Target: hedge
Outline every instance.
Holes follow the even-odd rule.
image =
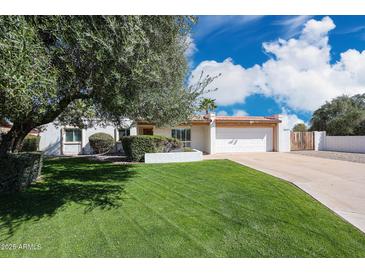
[[[0,158],[0,166],[2,167],[2,171],[0,175],[0,192],[13,192],[20,191],[26,188],[40,176],[43,160],[43,152],[29,152],[27,153],[20,153],[8,154],[5,156]]]
[[[111,135],[104,133],[96,133],[92,135],[89,138],[90,147],[93,149],[93,153],[99,154],[108,152],[113,146],[114,144],[114,139]]]
[[[24,140],[22,144],[21,151],[24,152],[31,152],[38,151],[40,139],[40,136],[28,135]]]
[[[123,137],[122,140],[123,149],[125,153],[129,160],[134,161],[144,161],[144,157],[145,153],[169,152],[174,149],[182,147],[182,143],[178,140],[174,138],[170,138],[162,136],[154,135],[139,135],[137,136],[131,136]]]

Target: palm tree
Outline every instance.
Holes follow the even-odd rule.
[[[200,108],[201,110],[205,110],[206,114],[210,113],[208,112],[210,111],[214,111],[217,107],[216,102],[215,104],[215,99],[205,98],[203,98],[200,103]]]

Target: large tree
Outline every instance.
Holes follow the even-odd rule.
[[[365,135],[365,94],[359,94],[351,97],[345,95],[334,98],[331,102],[327,102],[314,112],[311,121],[311,126],[310,130],[326,131],[328,135]]]
[[[298,123],[293,127],[292,131],[297,132],[306,132],[307,130],[307,126],[303,123]]]
[[[8,152],[17,151],[26,135],[33,129],[56,120],[85,127],[87,122],[96,121],[100,123],[108,121],[118,124],[125,118],[153,121],[159,125],[178,123],[187,120],[197,107],[196,99],[211,80],[209,76],[203,77],[197,85],[189,88],[185,86],[187,67],[185,54],[187,37],[195,18],[182,16],[0,16],[0,118],[5,118],[13,123],[11,130],[3,137],[0,146],[0,155]]]

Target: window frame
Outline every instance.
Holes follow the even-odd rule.
[[[118,138],[120,142],[121,140],[121,138],[124,137],[130,136],[130,128],[119,128],[118,131]],[[120,133],[121,131],[124,131],[128,134],[126,135],[121,135]]]
[[[82,143],[82,129],[78,128],[65,128],[64,131],[64,143],[67,144],[78,144]],[[67,138],[67,131],[72,131],[72,139],[73,139],[72,141],[68,141]],[[74,133],[77,131],[80,133],[79,138],[80,136],[80,140],[75,141],[77,134]]]
[[[191,147],[192,142],[191,137],[191,128],[172,128],[171,131],[171,136],[181,141],[183,145],[183,147]]]

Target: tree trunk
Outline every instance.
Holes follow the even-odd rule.
[[[13,146],[15,139],[16,133],[14,129],[12,128],[8,133],[3,135],[1,140],[0,147],[0,157],[5,155],[10,152]]]
[[[89,98],[88,95],[85,95],[77,93],[72,96],[63,98],[58,104],[57,108],[45,114],[41,119],[36,122],[31,118],[34,118],[30,115],[21,122],[14,122],[14,123],[11,129],[7,134],[3,135],[0,144],[0,157],[12,152],[16,152],[19,150],[22,143],[24,139],[31,130],[42,125],[52,122],[62,113],[73,100],[78,99],[85,99]]]
[[[2,139],[0,145],[0,157],[5,155],[8,153],[14,152],[18,151],[22,143],[22,142],[27,135],[33,128],[31,124],[29,123],[24,123],[20,124],[13,124],[13,125],[9,132],[2,136]]]
[[[21,147],[22,144],[24,139],[28,134],[31,130],[25,130],[27,131],[23,131],[18,134],[13,143],[12,150],[12,152],[16,152],[20,151]]]

